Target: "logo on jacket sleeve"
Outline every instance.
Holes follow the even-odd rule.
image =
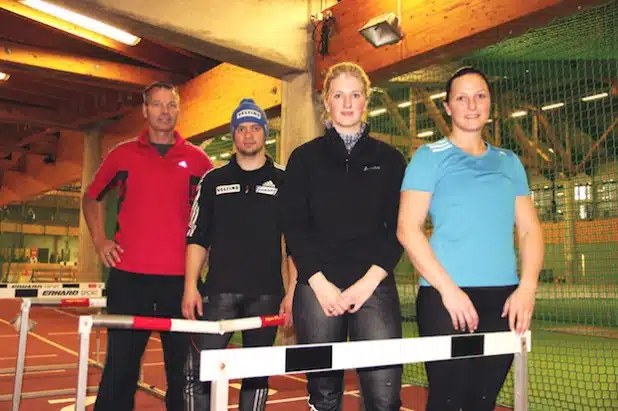
[[[227,185],[220,185],[216,187],[216,195],[218,195],[234,193],[240,192],[240,184],[231,184]]]
[[[374,166],[369,165],[371,166],[364,166],[363,172],[370,171],[379,170],[382,168],[378,165],[372,165]]]

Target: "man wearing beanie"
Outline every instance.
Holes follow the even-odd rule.
[[[287,258],[289,277],[287,291],[284,299],[281,267],[282,257],[282,228],[279,219],[279,191],[283,183],[284,170],[266,155],[265,146],[268,130],[266,114],[252,99],[245,98],[241,102],[231,116],[231,132],[236,153],[232,156],[228,164],[208,172],[201,179],[193,206],[187,237],[185,289],[182,304],[183,315],[188,319],[219,320],[263,315],[286,314],[287,326],[291,325],[292,299],[296,282],[296,270],[291,259]],[[193,335],[185,370],[186,383],[184,393],[186,411],[210,410],[210,383],[202,383],[199,379],[200,350],[226,348],[232,333],[221,335],[211,334]],[[243,379],[240,395],[239,411],[264,410],[268,393],[268,377]],[[271,346],[275,340],[277,328],[270,328],[242,331],[243,347]],[[199,274],[209,252],[208,271],[205,283],[199,282]]]

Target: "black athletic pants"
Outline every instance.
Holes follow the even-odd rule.
[[[203,315],[202,320],[214,321],[247,317],[278,314],[282,296],[278,294],[267,294],[255,296],[233,293],[222,293],[203,297]],[[221,349],[227,346],[233,333],[220,334],[191,334],[191,344],[186,362],[185,375],[186,380],[184,389],[185,411],[210,411],[210,398],[211,384],[199,380],[200,351],[208,349]],[[263,411],[265,406],[268,394],[268,377],[260,377],[243,379],[240,392],[239,411]],[[277,331],[277,327],[262,328],[242,331],[243,347],[257,347],[272,346],[275,341]]]
[[[426,411],[494,411],[497,396],[505,380],[513,359],[512,355],[497,356],[429,362],[425,364],[429,383],[429,396]],[[479,326],[476,332],[509,331],[508,318],[501,318],[504,303],[517,286],[506,286],[502,287],[465,287],[461,289],[469,296],[479,315]],[[441,295],[432,287],[420,287],[417,302],[417,311],[420,336],[450,335],[460,333],[454,329],[450,316],[442,303]]]
[[[148,275],[127,272],[111,268],[106,288],[107,296],[107,314],[151,316],[173,318],[181,318],[181,303],[184,290],[184,276]],[[134,407],[134,400],[142,357],[151,332],[130,330],[108,329],[107,352],[105,364],[94,411],[132,411]],[[168,411],[183,411],[183,367],[188,347],[188,338],[184,333],[162,332],[161,337],[167,382],[166,406]]]

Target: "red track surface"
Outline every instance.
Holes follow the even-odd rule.
[[[62,310],[38,307],[32,307],[31,318],[38,323],[28,337],[26,365],[40,365],[76,363],[78,349],[77,318],[79,312],[72,310]],[[274,411],[307,410],[304,374],[286,376],[270,377],[270,388],[275,391],[269,397],[267,409]],[[16,330],[8,323],[19,311],[19,300],[0,300],[0,368],[14,367],[18,340]],[[22,393],[58,389],[76,388],[78,370],[72,369],[58,370],[26,373]],[[157,334],[153,334],[143,360],[144,382],[161,389],[165,389],[165,382],[160,341]],[[67,395],[33,399],[22,399],[21,410],[54,411],[74,411],[73,401],[69,401],[75,395]],[[405,387],[402,391],[403,410],[422,411],[426,400],[426,390],[418,387]],[[346,394],[344,398],[344,411],[359,411],[358,389],[354,372],[346,373]],[[135,409],[142,411],[166,410],[162,401],[138,389]],[[13,393],[13,375],[0,375],[0,395]],[[92,366],[89,370],[89,386],[97,386],[100,376],[100,371]],[[238,389],[230,388],[230,409],[237,409],[238,399]],[[104,360],[105,340],[105,332],[101,334],[101,359]],[[0,411],[11,409],[10,402],[0,402]],[[95,358],[94,335],[91,342],[91,358]],[[67,402],[60,403],[52,401],[67,399]],[[505,407],[496,410],[506,411]]]

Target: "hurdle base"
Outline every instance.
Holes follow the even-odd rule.
[[[63,389],[49,390],[21,393],[21,399],[32,399],[50,397],[54,396],[58,396],[71,395],[76,394],[76,389],[72,388],[67,389]],[[4,395],[0,395],[0,402],[12,401],[13,395],[11,394],[6,394]],[[87,393],[94,393],[98,391],[98,386],[87,387]]]
[[[40,371],[45,371],[67,369],[72,369],[77,368],[77,363],[69,363],[67,364],[59,364],[36,366],[25,366],[24,369],[25,372]],[[16,372],[16,368],[4,368],[0,370],[0,375],[12,374]]]

